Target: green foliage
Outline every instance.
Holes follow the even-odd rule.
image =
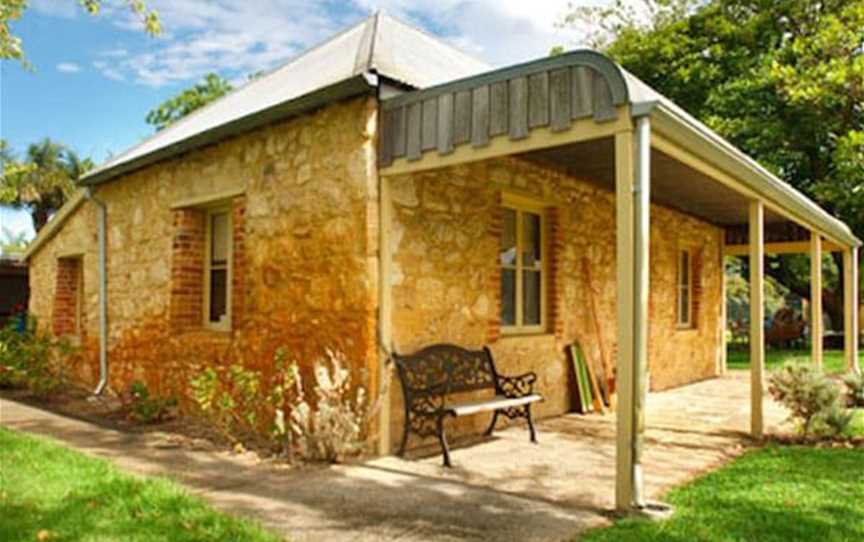
[[[24,53],[21,38],[12,34],[11,24],[20,19],[29,6],[28,0],[1,0],[0,5],[0,59],[7,59],[16,60],[28,67],[30,66]],[[146,32],[154,36],[161,34],[160,20],[156,11],[148,8],[144,0],[123,0],[129,10],[139,18]],[[100,0],[77,0],[78,4],[88,13],[93,16],[98,15],[104,2]]]
[[[644,0],[642,4],[656,6],[633,9],[631,1],[615,0],[600,7],[572,8],[561,24],[598,30],[601,39],[593,41],[616,61],[778,175],[850,225],[858,237],[864,237],[864,47],[864,0],[694,0]],[[808,274],[785,268],[789,257],[775,257],[777,267],[767,271],[803,297],[808,297]],[[830,295],[825,298],[825,307],[837,321],[842,313],[842,296]],[[841,282],[826,282],[826,288],[834,294]]]
[[[216,74],[210,72],[202,81],[170,98],[149,112],[145,121],[159,130],[163,129],[200,108],[230,92],[233,88],[230,82]]]
[[[821,372],[810,365],[790,363],[772,374],[769,379],[769,391],[774,399],[790,411],[792,419],[798,421],[803,435],[810,435],[813,431],[815,422],[826,428],[828,433],[836,435],[841,433],[851,420],[851,416],[846,419],[844,426],[842,422],[843,418],[839,403],[840,389]]]
[[[847,404],[851,407],[864,407],[864,373],[857,373],[853,372],[846,375],[843,380],[847,394]]]
[[[675,507],[675,515],[668,520],[660,522],[630,517],[616,522],[613,526],[588,532],[577,539],[583,542],[667,542],[678,541],[721,542],[744,541],[775,542],[804,541],[845,542],[864,539],[864,460],[864,449],[824,448],[793,446],[768,446],[748,453],[725,466],[671,491],[662,499]]]
[[[271,435],[280,455],[291,455],[293,448],[293,441],[288,419],[289,415],[286,410],[286,397],[294,385],[295,371],[287,363],[287,355],[285,350],[280,348],[275,352],[274,365],[275,376],[270,391],[267,397],[268,403],[272,408],[274,414],[271,430]]]
[[[244,437],[257,431],[258,411],[258,393],[261,387],[262,374],[258,371],[250,370],[238,364],[232,364],[227,367],[207,367],[189,381],[193,398],[201,413],[223,436],[233,443],[241,443]]]
[[[749,280],[745,275],[748,271],[742,264],[742,260],[736,257],[727,257],[725,261],[725,270],[727,281],[727,310],[729,331],[731,335],[732,342],[745,343],[749,340],[750,313],[749,286]],[[765,303],[766,315],[772,315],[785,305],[785,297],[789,294],[789,290],[779,282],[771,277],[766,277],[765,286]]]
[[[125,401],[129,409],[131,418],[136,421],[142,423],[150,423],[162,421],[174,416],[177,403],[176,398],[172,397],[151,396],[150,392],[145,383],[138,381],[131,382],[131,384],[125,396]]]
[[[51,215],[55,212],[69,199],[76,189],[76,181],[84,174],[96,165],[89,159],[82,159],[73,151],[62,144],[47,138],[29,146],[24,161],[17,160],[6,144],[2,143],[3,151],[0,155],[3,167],[2,179],[0,177],[0,204],[29,209],[32,217],[35,230],[39,231],[47,222]]]
[[[64,382],[63,364],[74,350],[67,341],[56,339],[37,330],[36,319],[29,318],[25,330],[19,331],[15,322],[0,330],[0,387],[26,388],[38,396],[47,396],[58,389]]]
[[[110,462],[74,452],[51,441],[10,431],[0,427],[0,463],[3,469],[0,479],[0,539],[10,542],[47,540],[51,541],[208,542],[277,542],[283,538],[265,532],[258,523],[217,512],[201,498],[192,495],[181,486],[165,478],[133,476],[122,472]]]

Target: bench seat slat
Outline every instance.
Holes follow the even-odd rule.
[[[475,414],[480,412],[491,411],[515,407],[541,401],[543,397],[537,394],[533,394],[517,398],[509,398],[502,396],[496,396],[493,398],[448,405],[446,410],[456,416],[463,416]]]

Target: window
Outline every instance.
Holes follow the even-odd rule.
[[[689,250],[680,250],[678,257],[677,284],[677,325],[681,328],[688,328],[692,327],[693,317],[693,272],[692,257]]]
[[[207,216],[206,285],[205,322],[210,327],[218,329],[228,329],[230,325],[230,289],[231,229],[230,213],[226,208],[208,212]]]
[[[499,257],[499,263],[501,267],[501,319],[503,332],[543,332],[545,324],[545,308],[546,275],[544,263],[544,221],[542,209],[537,207],[507,206],[503,210],[503,229]]]

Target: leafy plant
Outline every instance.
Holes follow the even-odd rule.
[[[818,421],[830,429],[843,425],[839,409],[840,389],[821,372],[806,364],[788,363],[780,370],[772,374],[769,380],[769,391],[777,401],[790,410],[792,419],[798,421],[803,435],[813,434],[814,422]]]
[[[349,369],[342,354],[328,351],[326,359],[320,359],[313,364],[314,383],[312,401],[307,400],[302,377],[296,364],[291,365],[290,370],[293,376],[294,390],[290,405],[290,425],[298,452],[305,459],[332,462],[338,462],[348,457],[359,455],[366,450],[371,422],[380,405],[383,390],[377,400],[370,402],[365,388],[361,385],[355,386]]]
[[[851,407],[864,407],[864,373],[861,374],[853,372],[846,375],[843,380],[847,391],[847,404]]]
[[[151,423],[165,420],[173,417],[177,402],[176,398],[158,396],[152,397],[148,388],[143,382],[139,381],[132,382],[126,395],[131,418],[136,421],[143,423]]]
[[[48,396],[64,383],[63,363],[74,350],[67,341],[53,338],[49,335],[38,332],[36,319],[22,314],[26,324],[20,330],[18,322],[12,322],[0,331],[0,387],[25,388],[39,396]]]
[[[273,421],[271,431],[271,435],[274,440],[279,454],[291,456],[292,452],[292,434],[286,409],[286,397],[294,383],[294,371],[289,369],[286,363],[287,356],[284,349],[278,349],[275,355],[274,364],[275,374],[270,392],[267,397],[268,402],[273,410]]]
[[[259,371],[249,370],[238,364],[232,364],[227,367],[207,367],[198,375],[190,380],[193,398],[202,414],[231,442],[237,444],[241,443],[243,435],[255,432],[257,428],[257,400],[262,378]]]

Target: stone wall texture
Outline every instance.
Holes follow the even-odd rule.
[[[144,381],[154,393],[176,395],[188,406],[188,381],[205,366],[237,363],[269,373],[276,348],[284,347],[305,366],[329,349],[343,352],[355,368],[366,368],[372,382],[380,365],[376,341],[378,290],[378,177],[375,159],[377,110],[374,98],[347,101],[148,167],[96,188],[95,196],[107,205],[110,387],[120,392],[134,380]],[[537,408],[541,417],[571,410],[571,377],[564,346],[577,339],[591,359],[614,367],[616,327],[614,195],[582,180],[524,160],[501,159],[389,179],[394,204],[392,225],[394,342],[399,352],[410,352],[430,343],[453,342],[476,348],[489,343],[503,373],[537,372],[546,401]],[[652,389],[662,389],[715,375],[721,287],[720,231],[706,223],[656,206],[652,218],[650,366]],[[549,324],[546,334],[509,336],[500,327],[498,249],[502,225],[502,196],[507,192],[541,201],[547,208],[550,282],[547,293]],[[86,201],[31,259],[31,312],[50,328],[57,306],[59,262],[64,258],[80,258],[83,275],[81,353],[72,361],[74,374],[91,386],[98,378],[98,288],[96,206]],[[214,204],[230,208],[232,223],[231,302],[233,319],[228,333],[203,327],[203,208]],[[698,315],[694,329],[678,330],[675,321],[676,257],[682,247],[690,247],[698,264]],[[401,390],[393,383],[391,432],[397,438],[402,430]],[[459,423],[461,428],[480,428],[488,419],[480,416]]]
[[[577,340],[597,366],[605,358],[610,367],[615,367],[616,321],[615,195],[581,180],[525,160],[500,159],[390,178],[395,217],[391,240],[394,257],[394,344],[399,352],[410,352],[435,342],[452,342],[476,348],[489,343],[502,374],[519,374],[533,370],[539,375],[538,388],[546,400],[535,410],[540,417],[571,411],[572,383],[565,345]],[[652,206],[649,366],[651,389],[659,390],[717,375],[721,301],[721,229],[665,208]],[[548,332],[535,335],[512,336],[501,333],[499,322],[500,273],[498,266],[501,201],[505,193],[529,198],[547,207]],[[694,258],[694,290],[698,297],[693,329],[678,329],[676,322],[677,252],[690,248]],[[403,427],[402,395],[396,385],[392,398],[393,416],[391,430],[397,443]],[[488,417],[476,416],[453,421],[456,431],[484,429]]]
[[[114,391],[122,391],[134,380],[143,380],[155,393],[172,394],[188,401],[188,379],[208,364],[238,363],[268,373],[276,348],[285,347],[303,366],[331,349],[340,351],[358,368],[377,364],[375,337],[377,297],[377,226],[371,234],[368,224],[377,224],[377,176],[375,172],[375,137],[377,108],[373,99],[362,98],[341,103],[151,166],[96,188],[95,196],[107,204],[107,256],[110,383]],[[93,384],[98,377],[98,286],[96,213],[92,203],[84,203],[31,259],[31,310],[41,322],[53,322],[59,257],[82,257],[86,335],[73,371],[84,383]],[[230,205],[233,225],[231,295],[233,319],[230,332],[211,331],[202,325],[203,225],[201,209],[216,203]]]

